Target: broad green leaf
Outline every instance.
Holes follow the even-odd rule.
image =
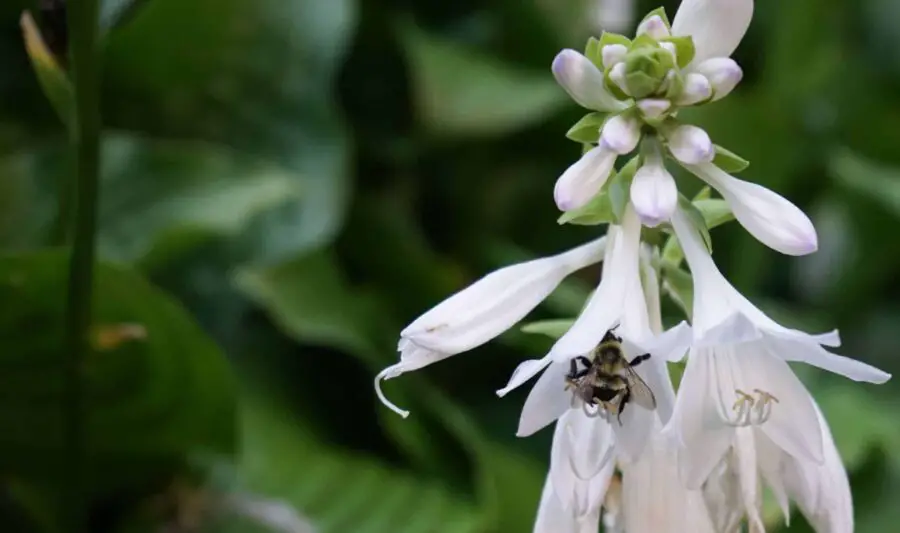
[[[242,416],[242,454],[238,471],[246,489],[259,494],[287,501],[312,520],[317,532],[326,533],[425,533],[436,531],[451,533],[474,533],[487,531],[482,512],[462,497],[452,493],[435,481],[418,479],[379,462],[373,458],[351,453],[317,441],[317,437],[293,421],[287,412],[272,403],[245,398]]]
[[[640,156],[635,156],[621,169],[615,175],[609,182],[607,191],[610,201],[613,214],[615,220],[620,221],[624,215],[625,209],[630,199],[630,189],[634,176],[638,169],[640,162]]]
[[[745,159],[721,146],[715,145],[715,156],[713,162],[719,168],[727,173],[732,174],[738,173],[749,167],[750,163]]]
[[[46,97],[53,106],[63,124],[70,129],[74,127],[74,89],[67,75],[62,69],[53,54],[47,46],[30,12],[24,11],[20,21],[24,37],[25,47],[35,72]]]
[[[712,229],[723,224],[734,220],[734,216],[727,201],[720,199],[706,199],[702,200],[696,200],[691,203],[699,210],[703,217],[707,228]]]
[[[103,145],[101,199],[98,220],[98,246],[100,255],[107,259],[130,263],[141,262],[159,247],[178,248],[172,240],[177,232],[190,232],[187,245],[192,246],[207,237],[235,237],[246,231],[254,217],[273,208],[298,199],[301,192],[294,174],[286,169],[221,146],[197,142],[155,141],[128,135],[115,134],[107,137]],[[57,184],[69,177],[68,145],[54,144],[33,152],[23,152],[0,161],[0,167],[7,170],[7,178],[21,181],[24,205],[8,215],[9,232],[18,241],[40,239],[39,235],[46,235],[56,204]]]
[[[593,198],[586,204],[580,208],[564,212],[557,220],[557,224],[589,225],[587,226],[609,223],[615,220],[610,195],[606,191],[602,191]]]
[[[881,205],[896,216],[900,217],[900,169],[892,168],[865,159],[854,154],[848,150],[842,150],[830,160],[831,172],[840,184],[845,188],[865,195]]]
[[[552,338],[557,339],[563,336],[571,327],[574,323],[576,319],[551,319],[527,323],[521,327],[521,331],[528,333],[545,335]]]
[[[683,195],[679,194],[679,207],[688,215],[688,219],[700,234],[709,253],[712,253],[712,242],[704,215],[699,208]]]
[[[596,143],[599,139],[601,129],[606,120],[608,114],[599,112],[593,112],[586,115],[570,128],[570,130],[566,133],[566,137],[576,142],[585,143]]]
[[[691,274],[678,267],[664,262],[662,266],[662,284],[663,290],[684,312],[689,319],[692,315],[693,307],[693,282]]]
[[[532,72],[507,65],[494,58],[427,34],[412,26],[402,26],[401,35],[413,82],[416,109],[423,126],[434,135],[443,137],[503,135],[536,124],[567,105],[570,99],[549,74],[542,71]]]
[[[93,347],[84,364],[84,388],[87,402],[86,429],[90,477],[95,491],[150,474],[148,468],[157,468],[200,450],[229,453],[233,450],[235,434],[233,377],[225,357],[176,303],[127,270],[101,263],[96,270],[94,293],[94,320],[91,337]],[[62,371],[63,316],[68,256],[59,250],[0,257],[0,295],[7,304],[0,315],[0,388],[0,461],[4,472],[31,480],[52,479],[60,473],[62,408],[66,402]]]
[[[350,0],[298,0],[287,5],[279,0],[155,0],[144,3],[127,22],[108,35],[104,57],[103,111],[108,127],[139,132],[157,139],[207,141],[287,171],[298,193],[261,215],[241,242],[256,263],[272,264],[330,241],[342,224],[348,193],[346,158],[347,142],[334,102],[334,80],[353,26],[355,3]]]

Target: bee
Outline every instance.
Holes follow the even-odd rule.
[[[635,372],[634,368],[651,357],[650,354],[639,355],[629,362],[625,357],[621,345],[622,339],[614,334],[614,328],[606,333],[599,344],[588,355],[572,358],[570,365],[570,371],[566,376],[566,390],[573,389],[573,401],[582,400],[586,413],[595,417],[599,412],[593,414],[587,411],[587,406],[601,406],[607,413],[616,415],[621,426],[621,417],[627,403],[632,402],[648,410],[655,410],[656,401],[652,391],[640,376]],[[584,367],[579,369],[579,363]]]

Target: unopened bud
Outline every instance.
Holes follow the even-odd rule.
[[[661,160],[645,163],[636,173],[630,189],[630,195],[632,203],[643,224],[649,227],[655,227],[668,220],[674,212],[677,205],[678,193],[674,179],[665,167]]]
[[[626,67],[624,61],[616,64],[610,69],[609,76],[610,80],[624,93],[630,96],[626,82],[625,75]]]
[[[611,44],[603,47],[601,52],[602,56],[602,61],[604,68],[609,68],[622,61],[623,61],[628,51],[627,47],[621,44]]]
[[[708,100],[712,95],[712,88],[710,82],[705,76],[695,73],[689,73],[684,80],[684,86],[682,91],[676,101],[677,104],[683,106],[690,106]]]
[[[671,101],[664,99],[643,99],[638,102],[637,105],[644,117],[651,120],[657,119],[664,115],[671,107]]]
[[[644,20],[638,27],[636,34],[639,35],[647,35],[655,40],[659,40],[671,36],[669,29],[663,19],[658,15],[654,15]]]
[[[609,119],[603,127],[600,139],[601,144],[607,147],[614,152],[621,155],[631,152],[636,148],[641,136],[641,131],[640,122],[635,118],[624,114],[620,114]]]
[[[742,79],[743,72],[739,65],[731,58],[713,58],[702,62],[696,67],[695,71],[707,78],[712,88],[713,94],[712,101],[716,101],[721,99],[730,94]]]
[[[715,155],[715,148],[708,134],[702,129],[698,127],[690,125],[681,125],[672,130],[667,137],[669,149],[672,154],[679,162],[691,165],[711,162]]]

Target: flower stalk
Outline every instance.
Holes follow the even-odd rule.
[[[67,531],[78,533],[86,529],[86,471],[86,416],[83,374],[85,356],[88,350],[88,329],[90,325],[94,266],[100,154],[99,56],[98,52],[99,14],[99,0],[79,0],[68,4],[68,18],[71,58],[71,70],[75,93],[75,123],[72,138],[75,153],[74,218],[73,244],[69,266],[64,345],[65,355],[65,391],[62,408],[64,415],[64,461],[66,482],[63,486],[63,520]]]

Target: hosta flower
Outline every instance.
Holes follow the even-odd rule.
[[[672,411],[672,393],[665,361],[682,358],[689,338],[689,327],[684,323],[657,337],[651,334],[639,271],[640,224],[633,210],[627,207],[621,227],[610,226],[602,279],[599,286],[574,324],[556,343],[543,359],[525,361],[515,371],[508,385],[497,393],[502,396],[544,370],[526,400],[519,422],[518,436],[527,436],[543,428],[570,410],[587,410],[587,406],[574,401],[572,392],[565,389],[565,376],[570,370],[573,358],[587,354],[595,348],[607,331],[618,325],[615,333],[623,338],[623,349],[628,360],[650,352],[651,358],[634,368],[656,396],[657,413],[630,404],[621,414],[621,426],[615,416],[603,421],[612,426],[615,438],[605,438],[594,443],[600,457],[612,457],[614,452],[627,457],[635,457],[640,454],[652,426],[652,417],[657,415],[666,421]]]
[[[820,463],[797,458],[784,452],[756,427],[744,427],[737,430],[732,448],[704,486],[704,494],[718,531],[735,531],[742,519],[746,517],[753,531],[765,531],[760,514],[762,503],[762,481],[768,486],[775,496],[789,524],[789,500],[793,500],[816,531],[832,533],[853,533],[852,499],[847,475],[824,416],[814,403],[822,434],[824,461]]]
[[[380,380],[393,378],[479,346],[501,334],[523,318],[551,293],[565,277],[582,268],[600,261],[603,257],[606,241],[604,237],[563,253],[506,267],[489,274],[445,300],[415,320],[402,331],[398,347],[400,362],[385,369],[375,377],[375,387],[379,398],[385,405],[404,417],[409,414],[388,401],[381,391]]]
[[[550,468],[537,516],[534,533],[596,533],[600,521],[601,509],[615,466],[597,447],[611,437],[609,425],[599,418],[590,418],[578,410],[571,410],[560,418],[555,429],[552,443]]]
[[[682,445],[680,460],[683,478],[688,488],[700,488],[733,443],[737,428],[751,426],[758,429],[779,449],[798,460],[822,464],[825,459],[821,423],[812,399],[787,362],[801,361],[862,382],[884,383],[891,375],[867,364],[829,352],[823,346],[839,346],[839,338],[836,332],[814,335],[783,327],[772,320],[736,291],[719,272],[695,228],[679,208],[671,220],[691,270],[694,282],[693,339],[688,362],[680,387],[673,416],[665,430]]]

